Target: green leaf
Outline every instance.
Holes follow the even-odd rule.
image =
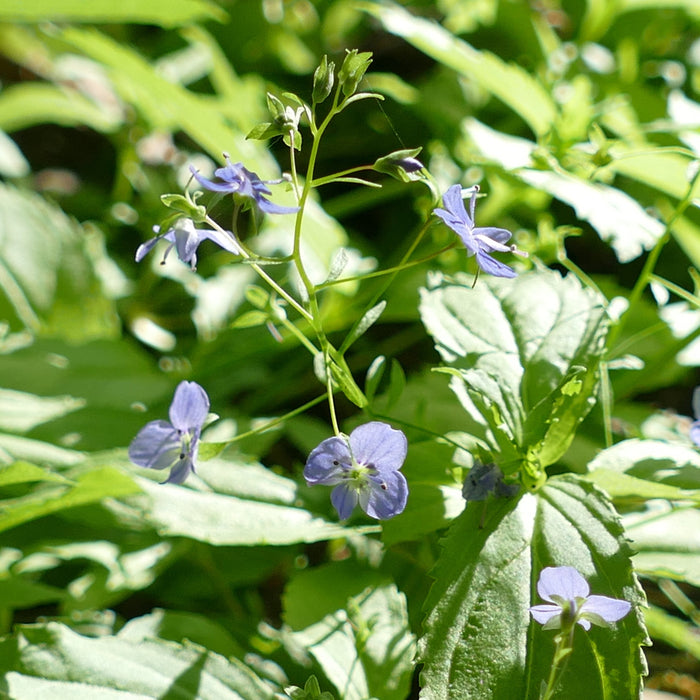
[[[17,576],[1,576],[0,581],[0,599],[4,609],[16,609],[31,608],[42,604],[63,600],[67,595],[65,590],[44,584],[31,581],[27,577]]]
[[[362,9],[377,18],[388,32],[401,37],[413,46],[443,65],[454,70],[461,76],[478,84],[481,88],[499,99],[521,116],[536,135],[543,135],[551,128],[557,115],[557,108],[552,98],[541,83],[519,66],[507,63],[492,53],[478,50],[432,21],[411,15],[408,11],[396,4],[378,4],[362,3]]]
[[[467,276],[458,274],[453,281],[434,274],[427,289],[422,289],[420,309],[422,320],[453,377],[452,386],[469,414],[481,416],[489,425],[484,436],[505,474],[516,471],[519,462],[532,463],[533,476],[563,455],[572,440],[575,429],[592,406],[607,326],[602,298],[584,288],[572,274],[562,278],[556,271],[536,270],[513,279],[481,278],[475,288]]]
[[[50,336],[69,339],[74,342],[103,337],[114,337],[119,330],[114,300],[109,299],[95,270],[95,262],[90,251],[90,240],[96,240],[100,234],[82,228],[56,207],[35,194],[22,192],[10,187],[0,185],[0,209],[4,213],[0,223],[0,315],[35,332]]]
[[[387,302],[382,300],[366,312],[348,334],[343,343],[339,349],[339,353],[344,353],[356,340],[366,333],[369,329],[379,318],[386,307]]]
[[[39,697],[81,700],[111,700],[116,697],[133,699],[174,697],[184,700],[272,700],[275,691],[237,659],[228,659],[194,644],[181,645],[160,640],[144,639],[136,642],[116,636],[93,638],[81,636],[62,624],[50,622],[45,624],[20,626],[18,634],[0,643],[0,671],[6,691],[16,700],[35,700]]]
[[[622,441],[600,452],[589,464],[589,471],[595,474],[596,470],[603,469],[616,472],[623,472],[630,476],[683,489],[700,489],[700,454],[691,447],[659,440],[634,438]]]
[[[48,397],[40,397],[29,393],[0,389],[0,429],[15,432],[26,432],[39,425],[77,410],[85,406],[85,401],[68,396]]]
[[[108,498],[115,498],[135,493],[140,489],[133,480],[121,472],[110,467],[102,467],[85,472],[74,479],[74,486],[47,486],[11,503],[5,501],[0,512],[0,532],[32,520],[73,507],[96,502]]]
[[[700,659],[700,640],[698,640],[696,623],[686,622],[656,606],[651,605],[645,612],[645,620],[650,633],[654,639],[665,642],[682,651],[686,651],[693,655],[696,659]]]
[[[623,519],[626,534],[632,541],[635,552],[634,561],[635,569],[642,574],[655,577],[666,577],[700,586],[700,511],[695,507],[666,504],[661,505],[657,503],[654,507],[648,507],[646,511],[626,513]]]
[[[663,224],[651,215],[634,199],[619,189],[584,179],[563,171],[542,170],[533,167],[533,156],[537,145],[529,140],[501,133],[488,127],[475,119],[465,120],[465,129],[477,150],[491,160],[499,164],[508,172],[534,188],[544,191],[572,207],[580,220],[590,223],[602,239],[610,244],[620,262],[629,262],[652,248],[665,229]]]
[[[36,0],[28,4],[22,0],[4,0],[0,8],[0,22],[42,22],[51,21],[97,23],[132,23],[153,25],[169,28],[207,19],[222,21],[227,17],[226,13],[214,4],[203,0],[150,0],[146,3],[136,0],[121,0],[118,4],[107,0],[92,0],[88,4],[78,0]]]
[[[282,545],[300,542],[314,542],[346,536],[352,532],[369,532],[378,530],[376,526],[349,528],[321,519],[298,505],[297,483],[277,475],[261,466],[246,464],[214,457],[198,466],[198,475],[217,492],[195,490],[183,486],[155,483],[145,479],[137,479],[144,494],[129,499],[127,503],[114,506],[114,512],[136,526],[140,522],[148,523],[163,536],[185,537],[217,545]]]
[[[314,569],[305,577],[304,586],[309,591],[323,586],[324,582],[332,580],[337,588],[332,596],[339,600],[345,598],[343,606],[302,630],[290,634],[294,642],[307,650],[312,655],[345,700],[365,700],[370,697],[386,700],[404,700],[408,693],[413,664],[414,637],[409,628],[405,596],[392,584],[375,582],[366,588],[361,587],[366,580],[361,571],[357,581],[348,571],[343,577],[332,574],[332,566],[327,566],[316,574]],[[324,595],[324,610],[329,600]]]
[[[99,132],[110,133],[117,130],[123,123],[119,114],[102,109],[79,92],[65,88],[60,88],[48,83],[28,82],[9,86],[0,93],[0,129],[10,132],[41,124],[53,123],[65,126],[88,126]]]
[[[17,461],[12,464],[0,467],[0,487],[16,484],[46,481],[52,481],[62,483],[71,483],[65,477],[27,462]]]
[[[554,651],[553,631],[545,631],[529,617],[528,607],[539,602],[535,588],[541,570],[547,566],[573,566],[589,581],[592,593],[629,600],[634,610],[610,629],[575,630],[574,649],[562,678],[559,693],[568,700],[609,699],[638,696],[645,667],[639,646],[647,642],[641,608],[645,598],[634,576],[630,559],[631,552],[617,515],[604,494],[591,485],[570,476],[551,479],[537,494],[524,493],[521,498],[490,501],[484,519],[481,504],[470,504],[451,526],[433,575],[436,580],[426,603],[425,635],[419,642],[419,656],[425,665],[421,675],[422,697],[437,700],[459,697],[471,700],[491,700],[495,698],[537,698],[541,682],[548,677]]]

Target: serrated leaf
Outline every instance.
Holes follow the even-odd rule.
[[[419,657],[424,663],[421,698],[426,700],[516,698],[538,699],[540,683],[548,677],[554,651],[553,632],[544,630],[529,617],[528,608],[537,602],[536,585],[541,569],[547,566],[573,565],[589,582],[593,593],[629,600],[634,611],[610,629],[576,630],[573,650],[559,687],[560,694],[568,700],[636,698],[641,686],[641,676],[645,669],[639,646],[647,642],[640,608],[645,598],[634,576],[630,558],[631,552],[616,513],[603,493],[591,485],[570,476],[552,479],[536,494],[525,493],[521,498],[489,502],[484,520],[480,504],[470,504],[451,526],[433,575],[436,580],[426,603],[425,636],[419,641]]]
[[[408,693],[413,663],[414,638],[409,629],[405,596],[392,584],[374,585],[363,589],[359,587],[363,580],[356,581],[352,575],[339,579],[335,578],[338,596],[346,599],[344,606],[327,615],[320,621],[292,634],[294,641],[309,651],[345,700],[363,700],[374,697],[384,700],[403,700]],[[327,572],[319,572],[319,576],[325,576]]]
[[[163,536],[185,537],[216,545],[282,545],[300,542],[314,542],[346,536],[351,532],[377,531],[377,526],[349,528],[324,520],[298,505],[297,484],[258,465],[243,464],[215,457],[199,465],[198,472],[204,480],[210,484],[211,491],[198,491],[191,488],[169,484],[161,484],[137,478],[144,493],[112,508],[114,512],[130,521],[150,524]]]
[[[622,441],[602,451],[588,465],[590,473],[602,469],[617,472],[623,472],[630,476],[683,489],[700,489],[700,454],[691,447],[659,440],[634,438]]]
[[[591,408],[607,326],[602,298],[585,288],[571,275],[563,278],[555,271],[537,270],[510,280],[483,277],[473,289],[470,277],[459,275],[452,281],[437,275],[430,278],[428,288],[421,290],[420,316],[454,379],[453,386],[470,415],[477,409],[490,428],[485,437],[501,461],[504,472],[514,471],[521,460],[537,462],[543,467],[556,461],[568,448],[577,426]]]
[[[130,700],[165,697],[170,694],[184,700],[271,700],[274,696],[273,690],[237,659],[227,659],[202,647],[151,639],[135,642],[116,636],[93,638],[81,636],[62,624],[50,622],[45,624],[21,626],[17,635],[0,643],[0,674],[10,695],[17,700],[35,700],[40,697],[69,698],[80,700],[110,700],[123,697]]]

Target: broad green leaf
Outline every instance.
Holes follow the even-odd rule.
[[[635,554],[633,559],[636,570],[644,575],[666,577],[700,586],[700,511],[695,507],[664,504],[649,506],[645,511],[627,513],[622,517],[626,535],[631,539]]]
[[[41,22],[52,21],[98,23],[133,23],[154,25],[169,28],[197,21],[212,19],[222,21],[227,16],[219,7],[205,0],[151,0],[144,2],[137,0],[121,0],[118,4],[107,0],[92,0],[88,4],[78,0],[36,0],[28,4],[22,0],[3,0],[0,10],[0,22]]]
[[[632,499],[633,500],[646,500],[663,498],[670,500],[688,500],[700,503],[700,491],[696,490],[692,491],[645,479],[638,478],[625,473],[614,471],[604,468],[598,468],[589,475],[590,480],[605,491],[616,501]]]
[[[5,501],[0,515],[0,532],[35,519],[69,508],[99,501],[103,499],[126,496],[139,490],[135,481],[119,471],[110,467],[102,467],[85,472],[74,478],[74,484],[67,486],[48,485],[24,497],[16,499],[12,502]]]
[[[602,451],[589,465],[589,471],[594,472],[599,469],[626,473],[627,475],[683,489],[700,489],[700,454],[688,446],[658,440],[634,438],[622,441]]]
[[[409,627],[405,596],[392,584],[373,584],[363,589],[361,584],[366,580],[361,573],[358,581],[351,575],[340,577],[334,576],[330,565],[315,574],[313,569],[306,577],[304,585],[311,589],[323,585],[324,581],[332,580],[337,588],[334,597],[338,600],[345,598],[343,606],[302,630],[291,633],[292,640],[307,650],[312,655],[345,700],[365,700],[373,696],[385,700],[403,700],[408,693],[413,665],[415,641]],[[324,610],[329,601],[325,595],[322,604]]]
[[[245,651],[234,639],[226,628],[204,615],[176,610],[165,610],[157,609],[151,613],[131,620],[119,631],[119,638],[135,643],[145,640],[156,638],[182,643],[186,640],[205,646],[212,651],[227,657],[235,656],[241,658],[245,655]]]
[[[656,606],[651,605],[645,612],[645,620],[650,633],[654,639],[665,642],[680,650],[690,652],[696,659],[700,659],[700,643],[698,639],[696,623],[686,622]]]
[[[297,484],[262,467],[239,463],[221,458],[214,458],[201,464],[198,469],[204,481],[224,492],[199,491],[187,487],[169,484],[160,484],[136,477],[144,494],[129,499],[128,503],[112,506],[115,513],[133,523],[144,522],[155,528],[163,536],[182,536],[216,545],[283,545],[301,542],[312,542],[346,536],[353,532],[373,532],[378,530],[377,525],[349,528],[324,520],[298,505]]]
[[[592,593],[629,600],[634,610],[610,629],[575,630],[574,649],[561,681],[560,694],[570,700],[632,698],[639,693],[644,665],[639,646],[647,642],[640,607],[645,599],[631,569],[630,551],[617,515],[604,494],[591,485],[568,476],[550,479],[536,494],[525,493],[518,499],[488,500],[485,519],[480,504],[471,504],[453,523],[443,543],[442,553],[432,575],[436,579],[426,603],[425,635],[419,642],[419,658],[424,664],[421,681],[424,700],[518,698],[537,700],[541,683],[548,675],[554,652],[554,631],[545,631],[531,619],[527,608],[540,602],[535,589],[540,571],[547,566],[573,566],[589,581]]]
[[[7,693],[16,700],[35,700],[40,697],[83,700],[142,700],[171,697],[187,700],[272,700],[274,691],[239,660],[226,658],[193,644],[182,645],[155,639],[133,641],[116,636],[93,638],[81,636],[62,624],[50,622],[46,624],[21,626],[17,634],[0,642],[0,672]]]
[[[88,126],[99,132],[109,133],[117,130],[121,125],[121,120],[117,115],[104,110],[77,91],[58,87],[48,83],[28,82],[10,86],[0,93],[0,129],[11,132],[37,125],[50,123],[73,127],[78,126]]]
[[[482,278],[473,289],[469,277],[458,275],[453,281],[436,274],[429,280],[428,288],[421,290],[421,316],[453,378],[452,386],[470,415],[478,411],[490,427],[485,436],[505,473],[516,471],[521,459],[546,467],[563,455],[572,439],[575,429],[592,405],[607,326],[602,298],[584,288],[572,274],[563,278],[555,271],[537,270],[512,279]]]
[[[146,422],[167,417],[167,411],[176,383],[176,378],[167,376],[156,367],[148,353],[129,340],[99,340],[78,345],[57,340],[39,339],[31,346],[2,357],[0,364],[0,386],[17,391],[54,396],[69,395],[84,404],[82,408],[37,427],[30,433],[33,437],[60,444],[70,437],[68,444],[80,449],[95,450],[125,446]],[[5,448],[17,458],[53,462],[51,455],[31,457],[38,451],[29,449],[32,445],[13,436],[0,436],[0,446],[13,443]],[[53,453],[70,451],[47,444],[46,449]],[[72,455],[80,454],[71,450]]]
[[[2,607],[6,609],[16,609],[31,608],[38,605],[63,600],[67,595],[64,589],[35,582],[25,577],[0,575],[0,599]]]
[[[85,406],[85,401],[68,396],[42,397],[28,393],[4,389],[0,389],[0,429],[15,432],[27,432],[36,426],[75,411]]]
[[[620,262],[629,262],[653,247],[664,230],[663,224],[646,212],[641,205],[620,189],[583,179],[562,170],[543,170],[533,167],[533,154],[537,145],[529,140],[501,133],[488,127],[475,119],[470,118],[464,121],[464,129],[478,151],[532,187],[544,191],[572,207],[580,220],[590,223],[602,239],[610,244]]]
[[[432,21],[414,16],[397,4],[378,4],[362,3],[362,9],[378,18],[387,31],[402,38],[419,50],[467,79],[476,83],[485,91],[498,98],[522,117],[536,135],[542,135],[550,129],[557,115],[556,105],[546,89],[532,76],[519,66],[507,63],[492,53],[478,50]]]
[[[69,483],[69,480],[62,476],[47,469],[39,467],[27,462],[18,461],[6,466],[0,466],[0,487],[14,484],[47,481],[53,481],[63,483]]]
[[[87,233],[57,207],[35,194],[22,192],[6,185],[0,188],[0,315],[35,332],[76,342],[96,338],[112,337],[119,331],[114,302],[105,295],[88,250]]]

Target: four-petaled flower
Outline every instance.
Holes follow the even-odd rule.
[[[298,212],[298,207],[286,207],[274,204],[264,197],[272,193],[265,184],[273,184],[275,181],[263,181],[254,173],[245,168],[241,162],[232,163],[228,155],[224,154],[227,166],[216,169],[214,175],[224,181],[220,183],[214,182],[198,173],[194,167],[190,165],[190,171],[197,181],[205,188],[212,191],[229,194],[235,194],[252,199],[263,212],[274,214],[283,214],[294,213]]]
[[[495,251],[516,253],[526,258],[527,254],[506,243],[512,236],[511,232],[505,229],[492,227],[476,227],[474,218],[476,198],[479,190],[478,186],[473,187],[470,203],[470,213],[467,213],[462,197],[462,189],[460,185],[453,185],[443,196],[443,203],[446,209],[436,208],[434,211],[462,240],[470,256],[475,254],[478,267],[485,272],[495,276],[511,278],[516,276],[516,272],[512,268],[497,260],[489,254]]]
[[[138,263],[149,253],[159,240],[164,239],[170,243],[164,254],[161,264],[165,263],[167,257],[174,246],[180,260],[191,265],[192,270],[196,268],[197,258],[196,252],[198,247],[205,239],[209,239],[224,249],[234,254],[240,254],[240,249],[232,233],[208,229],[196,229],[192,219],[183,217],[176,220],[165,233],[160,233],[160,227],[154,225],[153,229],[158,235],[140,245],[136,252],[135,259]]]
[[[407,439],[403,433],[382,422],[374,421],[358,426],[349,436],[336,436],[324,440],[310,453],[304,469],[304,476],[309,486],[319,484],[336,486],[331,494],[331,501],[338,513],[340,519],[348,518],[357,504],[371,517],[379,519],[388,519],[402,512],[406,505],[408,490],[406,479],[399,471],[407,455]]]
[[[537,585],[538,595],[551,604],[535,605],[529,609],[534,619],[543,625],[543,629],[560,629],[563,623],[571,629],[576,622],[586,630],[590,629],[591,623],[603,627],[624,617],[631,610],[631,604],[626,601],[598,595],[589,595],[590,587],[584,578],[575,568],[568,566],[548,567],[542,570]]]
[[[169,411],[170,422],[163,420],[151,421],[142,428],[130,444],[128,452],[130,460],[139,466],[155,469],[173,468],[165,483],[181,484],[190,473],[195,471],[200,433],[209,411],[210,403],[205,390],[195,382],[182,381],[176,389]]]

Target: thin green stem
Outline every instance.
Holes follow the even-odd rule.
[[[679,286],[655,274],[650,274],[650,282],[656,282],[681,298],[687,301],[694,306],[700,306],[700,299],[695,295],[691,293]]]
[[[313,323],[313,318],[305,308],[298,302],[272,278],[256,263],[250,261],[250,255],[244,247],[238,244],[242,257],[246,258],[250,266],[262,279],[294,308],[299,313],[310,322]],[[227,232],[223,229],[212,219],[207,214],[206,221],[213,227],[226,236]]]
[[[612,348],[624,325],[626,320],[630,316],[630,312],[640,301],[642,294],[652,278],[653,272],[661,252],[663,248],[669,239],[673,225],[691,203],[693,198],[693,192],[700,176],[700,169],[691,181],[684,197],[678,204],[666,224],[664,231],[647,257],[642,270],[629,296],[629,306],[618,322],[612,329],[608,337],[608,349]]]
[[[281,416],[271,420],[256,428],[237,435],[229,441],[225,443],[227,446],[246,438],[266,431],[280,424],[293,417],[302,413],[324,401],[326,398],[326,392],[299,407]]]
[[[544,692],[541,696],[540,700],[551,700],[554,696],[557,685],[565,669],[573,649],[574,622],[566,635],[563,630],[557,637],[557,644],[552,665]]]
[[[277,318],[277,321],[290,331],[310,353],[313,357],[318,354],[319,350],[305,334],[293,323],[284,315]]]
[[[311,186],[315,188],[327,184],[334,182],[338,178],[344,177],[353,173],[374,169],[371,165],[364,165],[355,167],[316,179],[311,182]]]
[[[326,382],[327,386],[327,396],[331,420],[334,433],[337,437],[340,433],[335,408],[332,381],[331,361],[328,352],[328,348],[326,348],[325,355]]]

